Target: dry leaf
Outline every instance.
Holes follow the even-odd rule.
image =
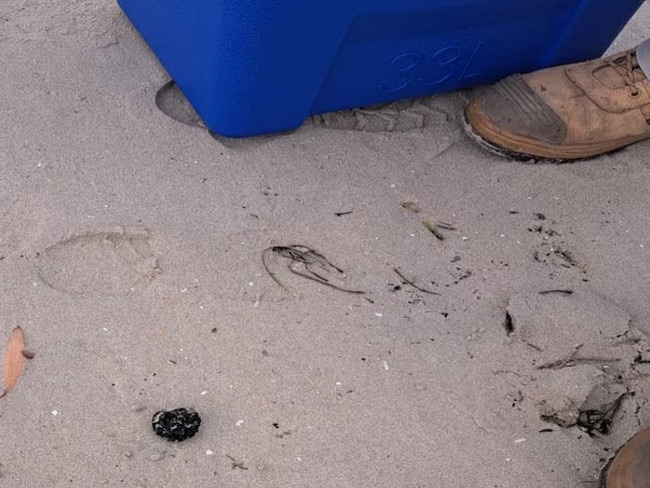
[[[0,395],[0,398],[15,386],[22,372],[25,361],[26,360],[23,354],[23,350],[25,349],[24,334],[21,327],[15,327],[5,349],[3,367],[3,373],[4,389]]]

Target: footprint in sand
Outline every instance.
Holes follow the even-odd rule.
[[[453,119],[453,112],[443,106],[445,102],[449,102],[449,97],[439,96],[413,99],[407,99],[389,103],[350,110],[327,113],[311,116],[305,125],[309,126],[340,130],[353,130],[367,132],[406,132],[432,126],[440,126],[449,124]]]
[[[91,231],[86,233],[78,234],[49,246],[36,256],[35,265],[38,274],[42,281],[53,289],[81,295],[88,294],[118,295],[127,293],[138,284],[152,280],[160,271],[157,254],[153,251],[150,234],[145,231],[125,231],[113,232]]]

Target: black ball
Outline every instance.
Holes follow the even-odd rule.
[[[152,418],[152,426],[155,433],[160,436],[170,441],[180,442],[192,437],[198,432],[201,423],[201,419],[198,413],[192,409],[179,408],[168,411],[159,411],[154,414]]]

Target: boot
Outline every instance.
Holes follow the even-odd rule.
[[[636,48],[609,57],[581,63],[551,68],[523,75],[513,75],[497,83],[470,103],[465,111],[465,127],[469,135],[489,150],[521,160],[564,162],[592,157],[613,151],[650,137],[650,83],[636,61]]]
[[[631,439],[619,450],[604,471],[601,477],[600,488],[650,488],[650,428],[646,428]]]

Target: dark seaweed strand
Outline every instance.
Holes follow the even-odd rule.
[[[284,290],[284,291],[289,292],[289,290],[277,277],[275,273],[271,270],[266,261],[266,257],[268,253],[274,251],[275,247],[269,247],[264,249],[262,253],[262,263],[265,270],[274,282]]]
[[[414,283],[410,280],[405,277],[399,270],[397,267],[393,268],[394,272],[407,284],[422,292],[434,295],[436,295],[440,296],[441,294],[437,292],[426,289],[419,286]]]
[[[294,274],[306,278],[321,284],[332,288],[342,292],[354,294],[364,294],[367,292],[360,290],[352,290],[343,288],[328,282],[318,275],[310,271],[313,275],[306,274],[296,270],[292,266],[293,262],[288,264],[288,269]]]
[[[316,262],[322,266],[327,265],[344,275],[343,270],[332,263],[324,256],[313,249],[306,246],[293,244],[286,246],[273,246],[265,249],[262,254],[262,260],[264,268],[272,279],[282,288],[286,291],[290,291],[277,277],[275,273],[271,270],[266,261],[266,256],[270,251],[278,254],[282,257],[290,259],[287,267],[291,273],[303,277],[345,293],[360,294],[365,294],[365,291],[357,290],[351,290],[340,287],[331,283],[325,278],[308,267]],[[296,270],[293,266],[295,264],[303,264],[310,274],[306,274]],[[310,257],[315,259],[308,259]]]
[[[324,277],[314,271],[309,267],[315,262],[324,267],[325,265],[329,266],[344,275],[344,270],[335,265],[324,256],[315,250],[306,246],[293,244],[286,246],[275,246],[272,250],[285,258],[287,253],[292,260],[287,266],[291,273],[317,282],[323,285],[328,286],[342,292],[356,294],[365,294],[365,291],[357,290],[351,290],[340,287],[331,283]],[[305,268],[310,274],[303,273],[297,270],[293,266],[295,263],[304,264]],[[310,260],[309,257],[314,258]]]

